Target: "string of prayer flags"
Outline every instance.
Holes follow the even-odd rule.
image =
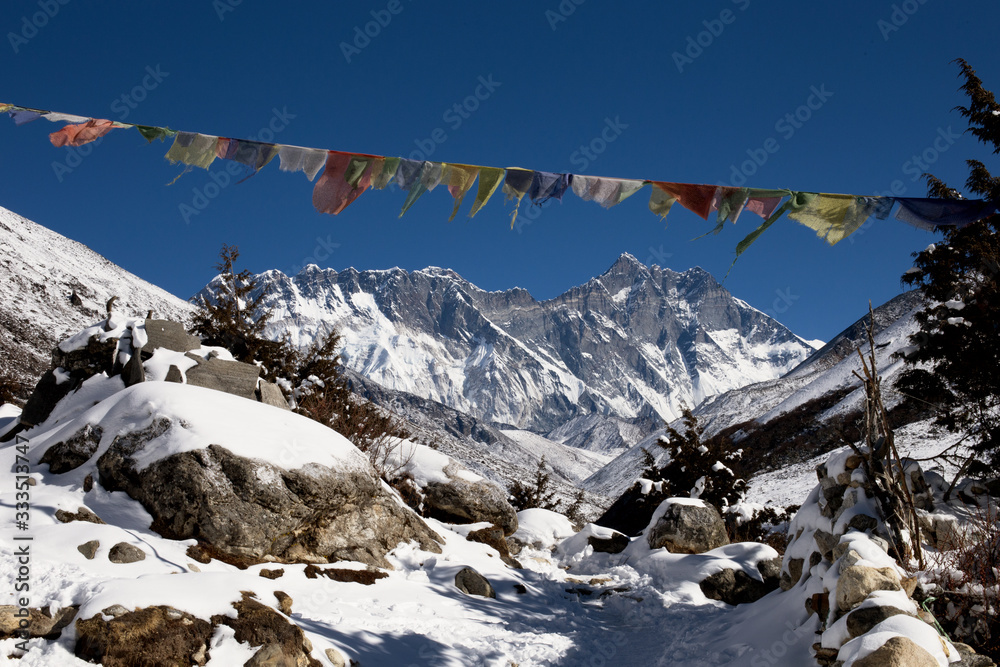
[[[511,228],[513,229],[521,200],[530,188],[534,177],[534,171],[518,168],[507,168],[502,190],[507,200],[517,199],[511,219]]]
[[[446,180],[448,184],[448,190],[455,202],[449,221],[454,219],[461,205],[464,198],[475,182],[479,173],[479,167],[467,165],[455,164],[448,165]]]
[[[803,206],[788,213],[789,218],[816,231],[818,236],[832,246],[856,231],[872,214],[885,210],[883,197],[860,197],[852,195],[818,193]]]
[[[469,218],[474,217],[478,212],[488,201],[492,196],[504,178],[504,170],[500,168],[484,167],[480,167],[479,184],[476,198],[470,211]]]
[[[199,167],[207,170],[215,159],[219,137],[215,136],[185,132],[177,132],[174,142],[165,156],[168,160],[175,164],[179,162],[190,167]]]
[[[386,157],[383,161],[383,165],[381,170],[377,177],[373,179],[372,189],[383,190],[389,183],[393,181],[401,159],[397,157]]]
[[[648,206],[650,211],[663,219],[668,215],[672,206],[677,200],[675,196],[659,187],[654,183],[651,190],[651,194]]]
[[[678,203],[683,207],[707,221],[716,189],[715,185],[689,184],[669,182],[652,182],[653,186],[661,189],[674,196]]]
[[[151,143],[155,140],[165,141],[166,138],[176,135],[177,132],[168,128],[164,128],[149,126],[136,125],[135,127],[139,132],[147,141],[147,143]]]
[[[570,186],[572,175],[551,172],[535,171],[527,195],[533,204],[540,205],[551,199],[556,199],[561,202],[564,194]]]
[[[996,210],[996,202],[980,200],[955,200],[924,198],[897,198],[900,205],[895,217],[899,220],[920,228],[932,231],[936,226],[954,226],[961,227],[988,216]]]
[[[764,221],[736,246],[737,258],[783,215],[813,230],[831,246],[852,234],[871,217],[885,221],[897,203],[896,220],[930,231],[943,226],[961,227],[996,213],[1000,202],[989,200],[953,200],[899,197],[877,197],[715,185],[601,177],[513,168],[506,169],[476,165],[442,163],[276,144],[172,130],[165,127],[132,124],[1,103],[0,113],[6,112],[17,126],[42,118],[67,124],[49,136],[55,146],[80,146],[106,135],[111,129],[134,127],[148,143],[173,137],[173,142],[165,156],[171,163],[186,165],[179,177],[196,166],[207,170],[216,158],[231,160],[247,167],[249,177],[279,156],[281,171],[303,172],[310,181],[316,180],[312,201],[318,211],[337,215],[368,189],[383,189],[393,182],[406,194],[401,216],[424,194],[443,182],[454,200],[451,221],[478,180],[478,189],[468,217],[473,218],[501,186],[508,199],[517,199],[511,219],[513,228],[521,202],[526,195],[533,204],[541,205],[553,198],[560,201],[569,189],[585,201],[594,201],[607,209],[618,204],[651,183],[648,209],[664,219],[676,202],[704,220],[715,211],[717,224],[708,233],[719,233],[727,222],[737,223],[744,210],[756,214]]]
[[[372,168],[378,156],[349,154],[336,151],[329,151],[324,173],[316,183],[313,192],[313,205],[318,211],[335,215],[341,212],[358,198],[371,184]]]
[[[82,146],[106,135],[115,125],[112,121],[103,119],[90,119],[83,123],[75,124],[69,124],[57,131],[50,134],[50,141],[55,147],[72,146]]]
[[[414,163],[418,165],[415,170],[411,164],[407,165],[407,187],[399,186],[409,193],[400,212],[401,218],[415,202],[425,193],[434,189],[442,181],[444,164],[440,163],[427,161],[422,162],[407,160],[406,163]],[[397,176],[401,171],[397,168]]]
[[[305,173],[310,182],[314,180],[317,174],[325,168],[328,155],[324,150],[294,146],[279,146],[278,151],[281,171],[294,172],[301,171]]]

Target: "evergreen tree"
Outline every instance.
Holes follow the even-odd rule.
[[[537,465],[534,481],[532,485],[523,484],[520,480],[515,480],[509,490],[511,505],[518,511],[527,509],[540,508],[554,511],[558,511],[559,501],[555,499],[555,492],[550,489],[551,475],[548,471],[544,455]]]
[[[902,283],[920,288],[928,304],[916,317],[920,330],[910,338],[911,346],[904,357],[909,366],[895,386],[908,396],[937,406],[938,423],[954,431],[968,432],[974,441],[970,472],[983,474],[1000,464],[1000,280],[1000,216],[995,214],[962,228],[939,228],[944,240],[915,255],[914,268],[902,277]],[[992,148],[994,154],[1000,153],[1000,106],[965,60],[958,59],[964,83],[961,88],[969,97],[969,105],[955,107],[969,122],[968,132]],[[966,185],[967,191],[979,197],[1000,202],[1000,178],[992,176],[983,163],[977,160],[967,160],[970,172]],[[925,174],[930,197],[963,199],[959,192],[931,174]]]
[[[703,432],[690,408],[682,406],[683,434],[667,424],[665,434],[657,443],[671,454],[669,461],[657,471],[650,471],[656,478],[654,482],[662,480],[662,497],[685,497],[699,498],[720,509],[739,502],[746,493],[746,481],[736,476],[732,468],[738,464],[743,450],[736,450],[728,438],[714,438],[703,441]]]
[[[234,265],[240,253],[237,246],[223,244],[215,269],[219,272],[218,281],[212,283],[213,293],[210,299],[200,294],[195,301],[196,311],[189,331],[199,336],[206,345],[226,347],[238,361],[249,363],[261,362],[264,367],[266,379],[273,380],[283,370],[296,362],[296,355],[287,340],[275,342],[264,338],[263,333],[272,313],[264,303],[269,291],[260,287],[255,276],[245,269],[237,273]]]

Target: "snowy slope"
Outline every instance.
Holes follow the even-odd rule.
[[[865,329],[867,315],[848,328],[806,361],[783,377],[734,389],[710,398],[693,410],[707,438],[733,425],[753,420],[764,424],[812,400],[838,389],[855,388],[842,399],[818,417],[821,422],[834,424],[847,413],[861,408],[865,394],[854,371],[862,372],[856,350],[860,347],[867,355],[868,345]],[[875,354],[882,381],[883,396],[887,409],[895,406],[903,398],[891,388],[905,363],[892,357],[909,343],[908,336],[918,330],[913,314],[923,306],[918,292],[908,292],[893,299],[875,310]],[[614,498],[630,486],[642,471],[642,448],[662,456],[663,451],[655,442],[664,431],[659,428],[635,447],[623,453],[584,482],[585,488],[594,493]],[[901,449],[910,445],[904,436],[901,440]],[[745,445],[752,456],[752,442]],[[674,423],[674,428],[683,429],[679,423]],[[912,444],[919,445],[917,437]]]
[[[103,317],[108,298],[118,296],[115,310],[128,316],[141,316],[151,309],[156,317],[186,320],[191,310],[190,304],[126,271],[83,245],[0,207],[0,373],[13,373],[32,385],[48,366],[51,348],[69,332],[79,330]],[[71,298],[74,293],[80,298],[77,305]]]
[[[115,604],[130,609],[166,604],[204,619],[233,613],[231,605],[247,590],[262,604],[277,609],[277,590],[291,597],[290,621],[303,629],[321,665],[331,665],[327,649],[371,667],[409,665],[521,667],[590,664],[596,654],[623,664],[748,665],[754,655],[772,645],[786,628],[802,624],[802,596],[769,597],[753,608],[733,608],[705,598],[696,582],[723,567],[749,569],[775,552],[763,545],[730,545],[705,554],[687,555],[649,549],[640,538],[623,558],[579,550],[580,536],[572,536],[555,550],[527,548],[520,554],[526,569],[509,569],[490,547],[464,539],[473,526],[455,526],[431,520],[430,527],[444,538],[443,553],[435,554],[402,543],[387,557],[393,568],[371,586],[305,577],[305,565],[254,565],[244,570],[216,561],[194,564],[186,552],[194,540],[172,541],[157,534],[144,507],[121,492],[109,493],[98,483],[84,492],[83,476],[93,463],[57,476],[44,465],[32,464],[30,527],[30,593],[21,593],[32,607],[48,606],[52,611],[79,604],[78,618],[89,619]],[[162,437],[146,446],[153,459],[220,438],[245,455],[296,466],[312,461],[353,465],[362,455],[335,433],[316,438],[318,425],[286,412],[205,389],[152,381],[125,390],[119,379],[96,378],[86,394],[67,396],[47,422],[25,433],[33,462],[42,448],[78,422],[97,422],[111,434],[120,426],[168,414],[189,424],[191,437],[181,442]],[[86,665],[73,655],[77,626],[68,625],[58,641],[31,639],[23,655],[13,638],[0,641],[2,655],[16,655],[26,667]],[[220,628],[209,645],[209,665],[243,665],[256,651]],[[15,604],[14,581],[19,576],[15,542],[0,542],[0,604]],[[453,585],[457,571],[470,566],[488,578],[498,593],[495,600],[464,595]],[[110,547],[122,541],[146,552],[144,561],[115,565],[107,559]],[[100,525],[79,521],[62,523],[54,517],[58,509],[74,512],[85,506],[107,522]],[[15,488],[0,488],[0,521],[14,525]],[[541,510],[521,519],[525,530],[537,535],[557,518]],[[101,543],[90,561],[75,547],[93,539]],[[778,632],[761,632],[752,619],[765,613]],[[0,444],[0,453],[12,462],[16,442]],[[805,659],[810,642],[802,642],[790,654]],[[279,579],[262,578],[261,569],[283,569]],[[290,442],[298,457],[290,463],[281,459],[289,448]],[[339,562],[337,568],[364,569],[361,563]]]
[[[293,278],[272,270],[257,277],[272,290],[268,302],[277,317],[268,335],[290,334],[293,342],[304,345],[333,325],[342,332],[346,366],[387,388],[429,398],[489,422],[545,434],[580,416],[599,415],[622,420],[677,417],[682,404],[695,405],[718,392],[777,377],[793,368],[815,350],[783,326],[726,292],[708,273],[698,268],[681,273],[644,265],[625,254],[604,274],[549,301],[538,302],[522,289],[486,293],[447,269],[430,268],[410,273],[397,268],[385,271],[323,270],[311,264]],[[635,437],[610,444],[592,438],[587,448],[631,446]],[[556,439],[565,442],[579,434],[562,432]]]

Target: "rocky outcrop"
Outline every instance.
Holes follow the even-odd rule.
[[[666,548],[673,553],[699,554],[729,543],[724,522],[716,509],[707,503],[695,499],[683,498],[672,498],[664,501],[658,509],[645,532],[645,537],[650,548]]]
[[[250,667],[321,667],[322,663],[312,656],[313,647],[301,629],[275,610],[254,599],[253,594],[244,592],[241,600],[234,602],[235,616],[215,615],[208,621],[170,606],[153,606],[129,611],[121,605],[114,605],[86,620],[82,619],[76,621],[77,640],[74,651],[77,658],[109,667],[132,667],[138,665],[207,665],[211,659],[211,639],[221,625],[233,629],[236,641],[259,650],[244,664]],[[284,604],[290,608],[291,600],[286,595]]]
[[[268,324],[267,335],[275,340],[287,332],[302,346],[331,324],[354,333],[342,352],[346,366],[389,388],[438,401],[487,422],[507,424],[543,434],[576,417],[593,415],[628,420],[642,415],[679,416],[680,403],[693,404],[700,388],[725,389],[779,376],[813,351],[779,323],[732,297],[709,273],[697,267],[681,273],[643,264],[631,255],[622,255],[606,273],[551,300],[537,301],[523,289],[487,293],[447,269],[336,272],[308,266],[291,278],[275,270],[256,276],[261,288],[269,291],[265,303],[284,315]],[[419,351],[404,362],[392,347]],[[649,391],[635,392],[635,386],[649,387]]]
[[[760,561],[756,566],[761,579],[755,578],[741,569],[736,570],[729,568],[724,569],[711,575],[699,583],[701,590],[708,598],[722,601],[732,605],[736,605],[754,602],[779,587],[780,565],[780,558]]]
[[[416,540],[423,548],[439,552],[439,536],[383,487],[370,471],[339,471],[315,464],[296,470],[287,470],[263,461],[243,458],[218,445],[168,456],[144,467],[138,463],[149,442],[183,425],[160,417],[143,429],[119,434],[97,461],[100,484],[109,491],[123,491],[141,502],[154,519],[153,528],[166,537],[177,539],[199,539],[222,554],[251,561],[318,562],[354,560],[387,568],[386,553],[402,542]],[[50,465],[68,471],[80,463],[77,449],[57,448],[49,457]]]
[[[475,596],[491,598],[496,598],[495,590],[487,579],[477,571],[469,567],[465,567],[456,574],[455,580],[455,584],[458,589],[464,593]]]
[[[57,403],[91,377],[103,373],[109,376],[120,376],[126,387],[147,381],[146,363],[160,350],[185,354],[195,364],[184,373],[173,364],[161,380],[186,383],[224,392],[287,409],[288,405],[277,386],[259,379],[260,369],[255,365],[218,358],[219,352],[213,351],[203,355],[193,353],[202,346],[197,337],[187,334],[182,324],[166,320],[146,319],[115,320],[113,315],[106,320],[90,327],[80,334],[62,342],[53,349],[51,367],[39,381],[18,419],[23,427],[35,426],[47,418]],[[66,443],[66,447],[78,447],[84,455],[87,445],[97,446],[86,434],[81,434],[84,442]]]
[[[457,471],[453,469],[448,482],[430,482],[422,489],[424,494],[423,502],[426,515],[444,521],[454,523],[465,523],[488,522],[501,528],[505,536],[512,535],[518,528],[516,511],[507,501],[505,492],[495,484],[486,480],[471,482],[458,476]]]
[[[48,606],[40,608],[20,607],[9,605],[0,605],[0,639],[16,638],[36,638],[55,639],[59,637],[63,629],[76,617],[78,606],[65,607],[53,613]]]
[[[76,622],[77,639],[74,650],[75,655],[85,661],[98,663],[107,667],[129,667],[133,665],[206,665],[209,658],[209,644],[215,628],[209,622],[169,606],[157,606],[128,611],[119,605],[85,620],[81,619]],[[104,615],[114,616],[111,620],[105,620]]]
[[[817,468],[819,482],[790,523],[789,534],[792,538],[783,557],[780,576],[782,590],[801,589],[806,595],[807,612],[819,615],[821,638],[813,647],[815,660],[821,665],[837,666],[850,659],[854,665],[931,665],[959,658],[956,649],[940,637],[936,629],[921,618],[919,606],[911,599],[917,582],[902,576],[903,571],[890,554],[889,537],[878,505],[874,502],[875,492],[863,469],[861,457],[848,450],[840,450]],[[907,482],[916,494],[929,494],[918,467],[912,462],[906,465]],[[928,495],[920,501],[926,507],[933,507],[933,499]]]

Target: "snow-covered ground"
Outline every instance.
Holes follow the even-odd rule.
[[[473,527],[427,521],[444,539],[442,554],[423,551],[414,544],[400,545],[387,558],[395,568],[371,586],[306,578],[303,565],[280,565],[285,575],[275,580],[260,577],[261,565],[242,570],[220,562],[194,563],[185,550],[195,542],[164,539],[150,529],[151,517],[141,505],[121,492],[107,492],[98,483],[85,493],[82,476],[88,466],[57,476],[37,462],[41,449],[85,422],[99,422],[111,433],[160,413],[184,419],[192,436],[182,442],[172,437],[152,442],[165,455],[215,439],[255,459],[279,455],[289,447],[267,448],[262,440],[298,443],[296,460],[283,463],[295,467],[311,456],[326,463],[355,460],[342,438],[321,438],[316,424],[280,410],[209,390],[153,381],[122,390],[120,380],[97,377],[58,406],[48,421],[26,433],[30,475],[35,481],[26,502],[15,489],[18,441],[6,442],[0,450],[9,482],[0,489],[0,518],[5,536],[0,545],[0,604],[19,604],[18,596],[28,596],[28,606],[55,609],[80,604],[79,618],[89,618],[116,603],[129,609],[166,604],[206,619],[215,614],[234,614],[231,604],[241,598],[241,591],[252,591],[260,602],[277,607],[274,591],[284,591],[294,600],[290,620],[301,627],[314,646],[313,655],[328,665],[325,649],[340,650],[366,667],[410,665],[600,665],[613,663],[679,665],[751,664],[752,657],[794,636],[795,643],[782,649],[805,660],[813,637],[791,632],[805,621],[803,601],[772,595],[750,607],[732,608],[704,597],[696,582],[724,566],[752,571],[757,561],[776,555],[764,545],[731,545],[697,556],[650,550],[640,537],[621,555],[593,554],[585,536],[601,530],[591,526],[575,536],[564,518],[542,510],[521,514],[521,530],[533,544],[517,555],[525,569],[509,569],[491,547],[464,539]],[[74,656],[75,627],[70,624],[56,642],[33,638],[19,665],[87,665]],[[241,664],[253,653],[222,629],[213,637],[210,666]],[[497,591],[497,599],[471,597],[455,588],[455,574],[470,566],[487,577]],[[115,565],[107,559],[110,547],[120,541],[135,545],[147,553],[145,561]],[[19,570],[17,548],[30,543],[29,591],[14,592]],[[57,521],[56,510],[76,511],[88,507],[108,524]],[[27,530],[16,528],[17,502],[30,503]],[[95,558],[89,561],[76,547],[94,539],[101,541]],[[17,411],[5,406],[0,412],[0,431],[10,427]],[[12,639],[0,642],[3,655],[19,654]],[[206,415],[231,415],[214,424]],[[237,424],[235,432],[226,432],[221,422]],[[338,563],[338,567],[365,567],[361,564]]]

